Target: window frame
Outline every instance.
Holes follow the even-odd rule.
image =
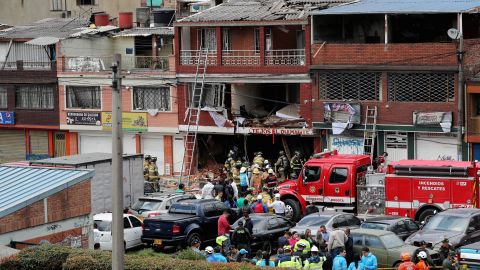
[[[225,108],[225,95],[226,89],[225,84],[219,83],[212,83],[210,84],[206,83],[204,87],[203,91],[203,97],[202,95],[203,105],[202,103],[201,109],[202,109],[208,106],[205,103],[205,98],[207,94],[206,90],[211,91],[215,91],[214,96],[216,96],[217,102],[213,107],[220,110]],[[194,83],[189,83],[187,89],[187,95],[188,99],[186,100],[187,104],[187,107],[191,109],[197,108],[197,106],[192,106],[191,102],[194,89]],[[212,85],[207,89],[205,86],[207,86],[208,85]],[[218,85],[218,88],[214,88],[217,87]]]
[[[51,0],[50,3],[51,3],[50,7],[50,11],[64,11],[64,0]]]
[[[454,73],[444,72],[436,72],[432,73],[426,72],[386,72],[387,98],[387,102],[394,102],[402,104],[409,103],[426,103],[439,104],[441,103],[452,104],[456,102],[456,95],[455,90],[457,78]],[[439,95],[441,92],[436,89],[431,89],[437,85],[432,83],[433,80],[441,80],[438,85],[449,85],[443,91],[445,90],[446,100],[433,101],[431,97],[433,95]],[[419,100],[423,95],[416,94],[422,92],[426,92],[430,95],[428,101]],[[398,86],[404,85],[406,80],[410,86],[410,89],[402,89]],[[425,89],[420,89],[421,86],[426,87],[427,83],[430,89],[427,91],[422,91]],[[418,76],[429,76],[429,77],[419,81]],[[410,99],[405,99],[406,95],[411,95]],[[443,77],[439,79],[440,76],[444,76]],[[451,90],[449,88],[451,83]],[[433,76],[439,76],[436,78]]]
[[[135,102],[135,91],[141,89],[147,90],[154,89],[159,90],[157,91],[162,91],[166,89],[168,92],[167,97],[168,95],[168,110],[160,110],[158,107],[158,113],[173,112],[173,103],[171,90],[169,86],[153,87],[134,86],[133,88],[132,86],[131,97],[131,104],[132,112],[148,112],[148,110],[153,110],[151,109],[136,109]]]
[[[384,98],[382,97],[383,87],[383,82],[384,80],[381,72],[369,71],[361,72],[363,71],[350,71],[336,72],[329,71],[317,73],[315,77],[316,83],[315,83],[318,90],[319,100],[323,101],[342,102],[348,101],[349,102],[356,102],[360,101],[369,102],[381,102]],[[373,91],[373,99],[365,98]],[[369,89],[365,86],[367,83],[372,84],[367,86],[373,86],[373,88]],[[352,81],[356,83],[352,86]],[[341,94],[341,98],[336,97]],[[366,81],[362,81],[363,78]]]
[[[76,0],[76,5],[79,6],[94,6],[98,5],[98,4],[97,0]],[[88,1],[90,3],[85,3]]]
[[[228,53],[232,51],[231,33],[230,28],[222,28],[222,52],[224,52]]]
[[[302,177],[304,182],[306,183],[310,183],[317,182],[321,180],[322,172],[322,167],[320,166],[304,166],[303,171],[303,173]],[[318,178],[309,181],[307,176],[306,174],[307,168],[309,172],[310,171],[309,168],[318,168],[319,172],[318,174]]]
[[[342,184],[346,182],[347,182],[349,176],[348,171],[349,170],[348,167],[342,167],[338,166],[340,167],[334,167],[331,169],[329,178],[328,183],[331,184]],[[332,178],[334,175],[338,175],[334,172],[338,169],[346,170],[346,173],[345,180],[344,180],[340,182],[336,181],[334,182],[333,183]]]
[[[133,216],[129,216],[130,222],[133,228],[142,227],[142,222],[137,218]],[[140,225],[141,226],[136,226],[134,225],[134,221],[139,223]]]
[[[103,90],[101,86],[91,86],[71,85],[66,85],[64,88],[64,110],[67,111],[76,111],[80,110],[83,111],[103,111]],[[87,88],[92,87],[98,88],[100,93],[100,107],[98,108],[90,108],[72,107],[68,107],[68,91],[69,87],[81,88],[83,87]]]
[[[380,237],[372,235],[365,235],[364,240],[365,247],[366,246],[370,248],[383,249],[385,249],[385,246],[383,242],[380,238]],[[379,247],[374,246],[367,244],[367,242],[368,238],[375,239],[382,245]]]
[[[51,85],[35,84],[37,85],[17,85],[14,87],[15,99],[15,109],[22,110],[44,110],[51,111],[55,110],[56,103],[55,100],[55,93],[56,89],[55,86]],[[18,98],[18,92],[20,92],[21,88],[24,88],[29,91],[32,89],[35,89],[35,87],[43,87],[39,90],[51,90],[51,96],[52,100],[51,101],[52,107],[45,107],[33,108],[30,103],[28,107],[20,107],[18,104],[19,99]],[[31,102],[31,98],[28,98],[29,102]],[[7,107],[8,105],[8,99],[7,101]]]
[[[0,98],[0,102],[2,100],[5,100],[5,106],[4,106],[0,103],[0,109],[7,109],[8,107],[8,88],[5,86],[0,86],[0,96],[4,95],[4,97],[2,98]]]
[[[129,217],[124,217],[123,220],[123,229],[129,229],[133,228],[133,227],[129,219],[127,218]],[[127,221],[129,223],[127,224],[131,227],[125,227]]]

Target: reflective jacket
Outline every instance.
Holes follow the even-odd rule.
[[[302,263],[300,258],[298,257],[293,256],[289,255],[285,255],[279,260],[278,267],[283,268],[288,268],[301,269],[302,267]]]
[[[304,269],[321,270],[323,269],[323,264],[326,260],[326,257],[324,256],[313,256],[304,261]]]
[[[310,242],[304,239],[300,239],[300,240],[296,242],[294,248],[294,252],[297,252],[298,248],[298,245],[301,243],[305,244],[305,246],[306,246],[302,252],[302,253],[306,254],[310,251],[311,247]]]

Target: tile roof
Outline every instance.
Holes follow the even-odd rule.
[[[94,176],[94,170],[79,170],[35,167],[15,166],[0,166],[0,217],[3,217],[27,206],[50,196],[69,187]]]
[[[141,36],[162,35],[166,35],[173,36],[173,27],[154,27],[148,28],[139,27],[135,28],[129,29],[114,34],[114,37],[130,37]]]
[[[352,1],[353,0],[231,0],[227,2],[216,6],[180,20],[177,22],[207,22],[230,21],[262,21],[285,20],[306,20],[311,10],[322,9],[327,8]]]
[[[87,20],[79,18],[72,19],[52,18],[48,18],[36,22],[21,26],[17,26],[1,31],[0,32],[0,38],[9,38],[7,39],[23,38],[32,39],[42,37],[53,37],[61,39],[67,38],[71,35],[75,33],[80,31],[79,28],[87,27],[90,23]]]

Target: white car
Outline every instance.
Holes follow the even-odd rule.
[[[99,244],[101,250],[112,250],[112,235],[111,231],[112,221],[112,213],[103,213],[94,215],[94,241],[96,245]],[[124,245],[125,249],[129,249],[137,246],[144,245],[141,241],[142,231],[142,222],[137,218],[133,215],[129,214],[123,214],[124,238]]]

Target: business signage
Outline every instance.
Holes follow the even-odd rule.
[[[324,122],[329,123],[343,123],[360,124],[361,114],[361,108],[360,104],[356,103],[324,103]]]
[[[313,130],[311,129],[307,129],[299,128],[301,129],[287,128],[249,128],[248,132],[249,134],[264,135],[284,135],[291,136],[298,135],[302,136],[309,135],[313,135]]]
[[[143,132],[148,130],[147,119],[147,113],[131,113],[123,112],[122,115],[122,129],[125,131],[134,131]],[[103,130],[108,131],[112,130],[112,112],[102,112],[102,124]]]
[[[96,126],[101,126],[101,120],[100,113],[96,112],[67,112],[67,114],[66,121],[67,125],[77,125]]]
[[[413,115],[413,124],[417,126],[439,126],[441,127],[443,132],[447,133],[451,131],[453,116],[452,112],[414,112]]]
[[[14,112],[1,111],[0,114],[0,124],[14,124]]]

